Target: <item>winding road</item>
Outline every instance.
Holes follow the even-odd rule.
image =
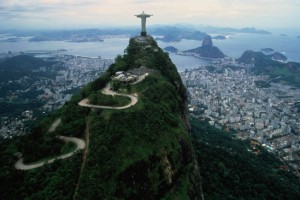
[[[76,148],[75,150],[69,153],[58,156],[52,159],[47,160],[32,164],[24,164],[23,160],[22,155],[20,152],[16,153],[16,156],[20,159],[16,162],[15,167],[16,169],[23,170],[29,170],[37,168],[42,166],[46,164],[53,163],[55,160],[60,159],[64,159],[69,157],[75,154],[78,150],[82,150],[85,149],[86,144],[85,144],[84,140],[73,137],[57,136],[57,138],[66,142],[71,142],[75,143],[77,147]]]
[[[29,170],[34,169],[53,162],[58,159],[64,159],[70,157],[75,154],[78,150],[82,150],[86,148],[86,144],[84,140],[78,138],[72,137],[60,136],[56,136],[58,140],[59,139],[62,140],[67,143],[68,142],[72,142],[76,144],[76,149],[73,151],[56,157],[51,159],[39,162],[29,164],[25,164],[24,162],[24,158],[22,157],[22,153],[18,152],[14,155],[18,157],[18,161],[15,164],[15,168],[19,170]],[[108,95],[116,95],[129,97],[132,101],[127,105],[119,107],[105,106],[97,105],[93,105],[88,103],[88,99],[84,99],[78,103],[79,106],[102,109],[114,109],[118,110],[125,109],[129,108],[134,105],[138,102],[137,93],[136,95],[122,94],[115,92],[110,89],[110,84],[107,84],[105,88],[102,91],[103,94]],[[50,133],[54,132],[56,128],[60,125],[61,121],[60,117],[59,119],[55,120],[48,130]],[[138,80],[131,84],[136,84],[140,82],[145,79],[148,74],[147,72],[145,75],[139,76]],[[85,158],[88,151],[87,152],[87,148],[85,152]],[[88,133],[88,125],[87,128],[86,132]],[[88,142],[88,138],[86,138],[87,140],[87,144]],[[82,167],[83,168],[84,167],[84,163]]]
[[[84,107],[94,108],[103,109],[113,109],[118,110],[125,109],[129,108],[137,103],[138,101],[137,94],[136,96],[127,94],[122,94],[115,92],[110,89],[110,84],[107,84],[105,88],[102,91],[102,93],[106,95],[110,95],[114,96],[115,95],[129,97],[131,100],[131,102],[127,105],[119,107],[107,106],[96,105],[90,104],[89,103],[88,98],[84,99],[77,104]]]

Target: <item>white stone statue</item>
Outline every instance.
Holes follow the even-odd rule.
[[[145,14],[143,10],[142,14],[136,15],[134,16],[138,16],[136,17],[141,18],[141,25],[142,27],[141,32],[141,36],[147,36],[146,27],[146,18],[151,17],[149,16],[153,16],[154,15],[146,14]]]

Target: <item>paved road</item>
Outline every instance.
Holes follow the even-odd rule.
[[[15,164],[15,168],[21,170],[29,170],[34,169],[53,162],[58,159],[64,159],[69,157],[73,155],[79,150],[81,150],[85,149],[86,145],[85,141],[84,140],[73,137],[59,136],[57,136],[57,138],[66,142],[72,142],[76,144],[76,146],[77,146],[75,150],[69,153],[58,156],[52,159],[32,164],[24,164],[24,159],[22,158],[22,154],[18,151],[15,155],[19,158],[18,160]],[[125,109],[129,108],[137,103],[138,101],[137,95],[135,96],[127,94],[120,94],[111,90],[109,83],[102,91],[103,94],[108,95],[116,95],[129,97],[131,100],[130,104],[126,105],[127,106],[115,107],[109,106],[93,105],[88,103],[88,99],[84,99],[78,103],[80,106],[92,108],[109,109],[116,109],[118,110]],[[52,124],[48,131],[51,132],[49,133],[54,132],[57,127],[61,122],[61,119],[59,118]],[[145,79],[146,76],[148,76],[148,72],[138,78],[138,80],[131,84],[136,84],[140,82]],[[87,154],[87,150],[86,153],[84,154]]]
[[[139,76],[137,81],[133,82],[132,85],[134,85],[144,80],[149,74],[150,73],[146,73],[143,75]]]
[[[108,106],[104,106],[98,105],[89,104],[88,99],[84,99],[77,104],[84,107],[94,108],[103,109],[114,109],[118,110],[125,109],[129,108],[134,105],[138,102],[138,98],[135,96],[127,94],[120,94],[111,90],[110,87],[109,83],[102,91],[103,94],[108,95],[113,95],[124,96],[128,97],[132,100],[131,101],[128,105],[119,107]]]
[[[55,131],[57,127],[61,122],[61,118],[58,118],[51,126],[48,131],[49,132],[51,133]]]
[[[69,153],[58,156],[52,159],[40,162],[33,164],[24,164],[22,156],[22,154],[18,152],[16,154],[19,158],[15,165],[15,168],[21,170],[29,170],[37,168],[42,166],[46,164],[53,163],[55,160],[60,159],[64,159],[69,157],[75,154],[78,150],[82,150],[84,149],[86,145],[84,141],[84,140],[73,137],[57,136],[57,138],[66,142],[71,142],[75,143],[77,147],[76,148],[75,150]]]

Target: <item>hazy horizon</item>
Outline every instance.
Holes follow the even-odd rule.
[[[299,25],[295,23],[300,17],[300,2],[296,0],[242,0],[213,0],[209,1],[189,0],[184,1],[174,0],[170,1],[146,0],[117,0],[113,1],[103,0],[100,2],[96,0],[28,0],[24,1],[20,0],[3,0],[0,10],[0,26],[2,30],[13,29],[23,30],[42,29],[72,29],[126,26],[138,26],[140,22],[134,15],[139,14],[143,11],[155,15],[148,20],[148,25],[164,24],[162,25],[187,24],[221,27],[231,27],[235,28],[254,27],[267,30],[281,29],[300,30]]]

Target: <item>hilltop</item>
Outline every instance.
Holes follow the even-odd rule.
[[[201,57],[212,59],[224,58],[225,56],[224,54],[218,47],[214,46],[212,40],[210,36],[205,36],[202,43],[202,46],[194,49],[189,50],[182,52],[186,55],[190,55],[191,54],[196,56]]]
[[[153,38],[148,37],[131,38],[123,56],[118,56],[115,61],[104,74],[95,81],[87,85],[57,112],[37,123],[29,134],[16,140],[14,144],[4,141],[2,145],[1,158],[5,160],[4,165],[0,167],[3,172],[1,176],[1,184],[6,186],[1,188],[1,195],[7,199],[38,199],[42,197],[46,199],[146,199],[201,199],[200,175],[190,139],[189,132],[190,128],[187,113],[187,94],[176,68],[166,53],[158,47]],[[38,168],[27,171],[20,171],[11,168],[17,159],[12,156],[18,151],[23,154],[25,166],[32,163],[39,163],[56,157],[61,159],[60,155],[75,151],[75,147],[70,142],[64,143],[54,138],[62,136],[66,138],[74,137],[85,140],[86,146],[84,151],[77,150],[71,157],[48,164],[40,164]],[[133,82],[129,81],[117,81],[122,73],[129,78],[134,75],[142,78]],[[134,99],[137,100],[130,106],[125,106]],[[51,128],[56,121],[55,128]],[[84,100],[85,106],[80,103]]]
[[[255,72],[253,73],[270,75],[271,78],[276,80],[277,81],[285,82],[286,83],[296,86],[300,86],[300,81],[299,77],[300,73],[300,64],[295,62],[282,62],[287,60],[285,56],[284,55],[277,52],[267,55],[261,52],[256,52],[249,50],[245,51],[239,59],[237,59],[238,62],[248,64],[252,64],[254,65],[252,71]]]

